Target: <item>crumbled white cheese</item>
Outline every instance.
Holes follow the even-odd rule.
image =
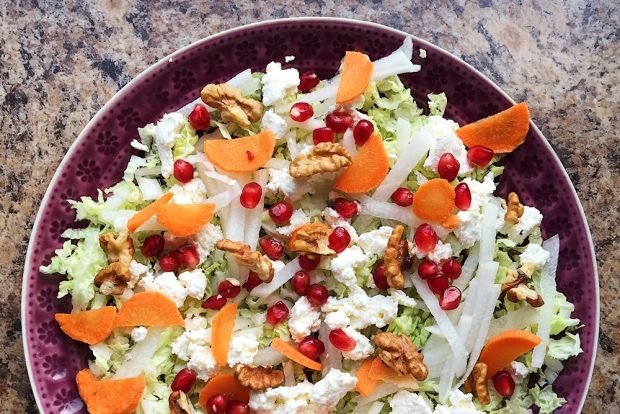
[[[493,180],[493,175],[490,173],[485,176],[483,181],[479,182],[470,178],[465,178],[462,182],[468,185],[471,195],[471,204],[470,208],[464,211],[460,211],[456,214],[459,220],[459,225],[454,229],[454,233],[464,248],[469,248],[475,244],[481,237],[482,225],[482,218],[481,207],[490,202],[495,200],[492,195],[495,190],[495,184]],[[501,219],[498,214],[498,224]]]
[[[514,225],[511,223],[506,222],[502,231],[505,234],[513,241],[518,244],[522,242],[531,234],[533,230],[541,224],[543,217],[539,210],[534,207],[525,206],[523,215],[519,218],[519,222]]]
[[[388,240],[391,235],[393,228],[389,226],[382,226],[378,229],[361,234],[355,243],[362,248],[366,254],[372,255],[376,255],[380,257],[384,255]]]
[[[425,59],[427,56],[427,52],[426,50],[421,48],[420,50],[419,48],[419,54],[420,58]]]
[[[417,394],[403,390],[392,396],[389,402],[391,410],[391,414],[433,414],[431,409],[424,399]]]
[[[459,163],[459,170],[458,175],[461,175],[469,173],[473,170],[467,159],[467,151],[463,143],[456,135],[453,130],[435,139],[434,144],[430,150],[429,154],[424,163],[424,167],[432,171],[437,172],[438,164],[442,155],[448,153],[452,154]]]
[[[172,174],[174,161],[172,151],[176,139],[180,137],[180,132],[185,125],[186,121],[185,117],[180,113],[175,112],[173,113],[165,114],[155,127],[155,143],[161,162],[161,173],[164,178],[168,178]]]
[[[299,84],[300,80],[298,70],[293,68],[282,70],[281,63],[276,62],[272,62],[267,65],[265,75],[261,78],[263,96],[262,100],[264,105],[269,106],[273,105],[295,90]]]
[[[354,360],[360,360],[364,359],[368,357],[374,352],[374,348],[370,341],[370,339],[366,336],[349,327],[343,329],[344,333],[354,340],[356,345],[354,349],[350,351],[343,351],[342,354],[344,358]]]
[[[354,243],[357,241],[358,237],[357,233],[354,227],[350,224],[349,220],[344,218],[334,209],[327,207],[321,213],[326,223],[330,225],[332,228],[341,227],[345,228],[349,234],[351,238],[351,242]]]
[[[190,271],[185,271],[179,274],[178,279],[181,284],[185,287],[187,291],[187,295],[196,299],[201,299],[204,297],[207,284],[207,279],[205,275],[201,269],[195,269]]]
[[[542,269],[548,260],[550,256],[549,252],[542,248],[541,244],[528,244],[526,248],[523,252],[519,257],[521,264],[529,263],[533,264],[537,269]]]
[[[319,408],[318,412],[328,413],[335,409],[338,403],[349,391],[353,390],[357,383],[357,378],[346,372],[341,371],[337,369],[331,369],[326,376],[314,385],[311,395],[311,400],[313,404]]]
[[[295,56],[293,55],[289,55],[285,56],[285,62],[287,63],[291,62],[295,60]]]
[[[325,322],[331,329],[342,328],[345,326],[349,326],[354,329],[359,330],[372,325],[381,328],[387,325],[396,317],[398,309],[398,302],[391,296],[376,295],[369,297],[363,289],[356,285],[352,285],[350,288],[349,296],[342,298],[330,297],[325,305],[323,305],[321,310],[326,314],[325,318]]]
[[[512,361],[508,370],[511,375],[516,383],[521,383],[524,379],[528,377],[529,373],[530,373],[526,365],[520,362],[516,361]]]
[[[272,196],[278,194],[284,195],[292,201],[297,201],[306,195],[314,192],[313,186],[306,180],[298,180],[291,176],[287,168],[280,169],[269,169],[269,181],[265,187],[266,191],[266,196]]]
[[[138,326],[138,327],[133,328],[130,335],[132,340],[137,343],[138,342],[140,342],[145,339],[148,333],[148,331],[146,327],[142,326]]]
[[[289,128],[284,118],[280,116],[274,111],[270,109],[265,112],[261,121],[261,130],[270,130],[275,134],[278,139],[283,137],[288,132]]]
[[[305,296],[303,296],[297,300],[291,309],[288,323],[288,327],[291,335],[295,341],[300,341],[307,336],[314,332],[318,331],[321,323],[320,314],[311,304]]]
[[[209,345],[210,341],[210,334],[206,327],[206,319],[203,327],[200,319],[194,324],[186,325],[186,331],[174,341],[171,348],[173,353],[183,360],[188,362],[188,368],[195,370],[199,378],[205,381],[209,379],[214,372],[216,367],[216,363],[214,359]]]
[[[176,204],[197,204],[204,203],[207,197],[207,190],[203,181],[199,178],[195,178],[184,184],[176,184],[172,186],[170,190],[174,195],[170,202]]]
[[[355,269],[359,268],[364,266],[369,259],[359,246],[353,246],[345,249],[331,260],[331,268],[332,274],[337,281],[347,286],[355,285],[357,281],[355,273]]]
[[[194,237],[199,254],[201,262],[205,260],[211,253],[213,251],[218,240],[220,240],[224,238],[222,230],[220,226],[209,223],[199,230]]]
[[[237,364],[251,364],[259,349],[259,344],[255,335],[250,332],[242,332],[233,334],[227,358],[228,364],[232,367]]]
[[[129,265],[129,271],[131,278],[128,284],[128,289],[132,289],[141,278],[147,275],[150,271],[149,267],[138,262],[134,260],[132,260]]]
[[[151,274],[149,274],[139,281],[139,286],[148,291],[156,291],[162,293],[173,301],[174,301],[177,307],[181,307],[183,304],[187,296],[187,290],[179,281],[173,272],[164,272],[155,277]]]
[[[400,305],[407,307],[415,307],[417,304],[416,300],[409,296],[401,290],[393,289],[389,289],[389,292],[392,298]]]
[[[282,226],[276,228],[276,232],[284,236],[290,236],[293,231],[299,227],[304,224],[310,223],[310,217],[306,215],[302,209],[296,209],[293,213],[290,220],[288,225]]]
[[[427,257],[434,262],[439,263],[445,260],[452,258],[453,254],[452,247],[449,243],[443,243],[442,241],[438,241],[435,247],[432,251],[428,253]]]
[[[460,390],[456,389],[448,394],[448,399],[451,405],[444,405],[438,404],[435,408],[434,414],[483,414],[483,412],[476,409],[476,408],[472,401],[472,394],[463,394]]]

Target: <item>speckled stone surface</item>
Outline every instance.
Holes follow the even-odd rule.
[[[620,69],[620,11],[612,2],[574,1],[569,2],[529,1],[516,2],[491,0],[468,1],[420,1],[415,5],[402,1],[296,1],[289,0],[263,3],[223,1],[170,1],[158,5],[145,1],[0,1],[0,235],[2,243],[0,266],[3,284],[0,294],[0,413],[33,413],[37,412],[28,381],[21,346],[20,311],[21,275],[30,229],[44,192],[63,155],[90,118],[123,85],[160,58],[204,36],[250,22],[293,16],[334,16],[370,20],[410,32],[455,53],[487,75],[515,99],[529,102],[534,120],[557,151],[577,189],[589,221],[596,247],[601,284],[601,330],[595,371],[584,413],[619,413],[620,387],[620,254],[617,249],[620,221],[620,138],[618,128]]]

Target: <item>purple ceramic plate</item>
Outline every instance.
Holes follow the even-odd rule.
[[[294,65],[302,70],[312,69],[323,77],[333,75],[345,51],[354,49],[365,52],[373,59],[384,56],[400,46],[406,33],[376,24],[351,20],[319,18],[300,18],[263,22],[227,31],[199,41],[172,54],[149,68],[121,90],[98,112],[73,144],[52,179],[36,218],[28,249],[23,279],[22,304],[22,323],[26,361],[34,395],[41,413],[67,414],[86,411],[79,398],[74,380],[76,372],[87,365],[88,348],[62,334],[53,318],[54,313],[70,311],[70,300],[56,300],[59,278],[38,273],[39,266],[49,262],[54,250],[61,246],[60,234],[75,220],[66,200],[83,195],[95,196],[97,188],[105,188],[118,181],[131,153],[130,141],[137,136],[137,128],[158,119],[165,113],[178,108],[197,97],[203,84],[223,81],[249,67],[262,71],[271,60],[283,61],[286,55],[296,55]],[[592,372],[598,333],[599,300],[597,276],[592,242],[584,214],[576,193],[558,158],[539,130],[532,124],[524,145],[506,158],[506,170],[500,192],[517,191],[525,203],[539,208],[544,213],[543,236],[560,235],[561,247],[557,280],[559,289],[576,305],[575,314],[585,326],[581,331],[583,354],[570,360],[552,388],[569,401],[558,413],[580,413],[583,406]],[[423,60],[415,55],[414,62],[422,64],[421,72],[400,76],[415,92],[415,98],[424,106],[427,93],[445,91],[448,97],[447,116],[463,125],[512,106],[515,102],[483,75],[467,64],[440,48],[414,37],[414,47],[427,49],[427,58]]]

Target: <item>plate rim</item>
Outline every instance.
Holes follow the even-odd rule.
[[[42,402],[36,388],[28,342],[26,299],[28,287],[27,278],[34,248],[34,241],[39,232],[40,224],[44,208],[49,202],[52,188],[58,180],[63,169],[88,131],[100,120],[110,107],[114,106],[123,96],[129,92],[138,81],[152,73],[161,66],[174,61],[175,57],[203,43],[239,32],[254,28],[273,24],[313,22],[324,21],[354,25],[361,25],[379,30],[388,31],[411,38],[425,47],[456,60],[478,76],[482,78],[511,103],[517,104],[508,94],[486,75],[456,55],[418,36],[381,24],[369,21],[348,18],[332,17],[290,17],[288,18],[268,19],[231,28],[197,40],[171,53],[150,65],[133,78],[119,90],[102,106],[82,129],[76,138],[71,144],[55,171],[40,202],[31,230],[22,275],[22,285],[20,313],[24,358],[31,390],[39,412],[44,413]],[[596,313],[593,346],[593,354],[587,374],[585,386],[586,391],[581,397],[577,412],[581,412],[587,399],[597,355],[600,329],[600,284],[595,251],[589,224],[580,199],[576,191],[572,181],[559,157],[541,130],[530,120],[530,126],[538,136],[542,138],[543,143],[550,151],[554,160],[561,166],[561,170],[569,185],[571,193],[577,201],[577,205],[580,216],[586,227],[586,238],[589,246],[592,259],[592,266],[595,282],[596,304],[595,302]]]

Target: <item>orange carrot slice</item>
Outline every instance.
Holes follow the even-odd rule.
[[[522,330],[508,330],[490,338],[485,345],[480,356],[479,361],[487,364],[487,377],[491,378],[498,372],[508,365],[518,357],[528,352],[537,346],[542,341],[539,337],[532,333]]]
[[[349,103],[364,93],[369,84],[373,70],[373,65],[368,56],[362,53],[353,51],[347,51],[343,61],[341,78],[339,84],[336,100],[337,104],[345,104]]]
[[[217,312],[212,321],[212,352],[215,360],[218,366],[226,366],[229,349],[237,311],[237,304],[233,303],[228,303]]]
[[[199,403],[208,413],[209,411],[206,406],[209,399],[214,395],[219,394],[223,394],[229,401],[234,400],[240,401],[247,404],[249,402],[250,394],[250,390],[247,388],[242,386],[233,376],[225,374],[217,374],[207,382],[207,383],[201,390],[199,394]]]
[[[411,376],[400,375],[395,371],[384,364],[378,356],[372,362],[368,374],[368,376],[371,380],[380,381],[391,383],[405,388],[418,389],[418,382]]]
[[[124,327],[147,326],[157,327],[176,326],[181,326],[184,322],[182,317],[174,302],[166,296],[158,292],[152,291],[147,291],[134,294],[131,298],[124,303],[117,314],[114,325],[116,327]]]
[[[107,338],[112,331],[116,314],[116,308],[112,306],[107,306],[102,308],[68,314],[60,313],[55,314],[55,318],[63,332],[73,339],[92,345],[101,342]]]
[[[443,227],[444,227],[448,229],[454,229],[459,226],[460,221],[458,217],[459,216],[453,215],[441,223]]]
[[[87,368],[77,373],[76,382],[80,396],[86,405],[89,413],[94,414],[132,414],[137,410],[145,388],[145,378],[142,376],[116,380],[98,380]]]
[[[373,363],[373,359],[368,359],[363,362],[356,374],[357,378],[357,383],[356,387],[359,393],[364,397],[368,396],[373,393],[380,383],[380,381],[375,379],[370,379],[369,374],[370,370]]]
[[[414,195],[413,206],[413,210],[416,216],[422,220],[437,222],[444,222],[450,218],[455,208],[455,193],[449,182],[444,179],[437,178],[428,181],[420,186]]]
[[[369,191],[377,187],[383,181],[387,174],[389,169],[389,160],[380,136],[375,133],[369,138],[367,142],[360,147],[357,153],[353,156],[351,165],[343,171],[334,184],[334,188],[347,193],[361,193]]]
[[[275,146],[276,137],[272,131],[266,130],[255,135],[232,139],[205,140],[204,149],[205,154],[211,163],[221,170],[228,172],[251,172],[258,169],[267,163],[271,159]]]
[[[525,103],[520,103],[503,111],[462,127],[455,132],[467,147],[472,147],[477,145],[486,147],[491,149],[496,153],[507,153],[512,151],[524,142],[526,136],[529,129],[529,125],[530,117],[528,108]]]
[[[322,368],[322,364],[307,357],[300,352],[294,347],[288,343],[279,338],[275,338],[272,340],[271,347],[284,355],[291,360],[303,366],[316,371],[320,371]]]
[[[159,223],[167,229],[174,235],[178,237],[183,237],[192,235],[199,231],[202,227],[211,221],[215,212],[216,204],[163,204],[155,207],[155,212]]]
[[[160,198],[147,206],[132,216],[127,223],[127,227],[130,233],[135,232],[138,227],[139,227],[151,218],[155,213],[155,208],[159,205],[165,205],[173,197],[173,193],[170,192],[165,194]]]

